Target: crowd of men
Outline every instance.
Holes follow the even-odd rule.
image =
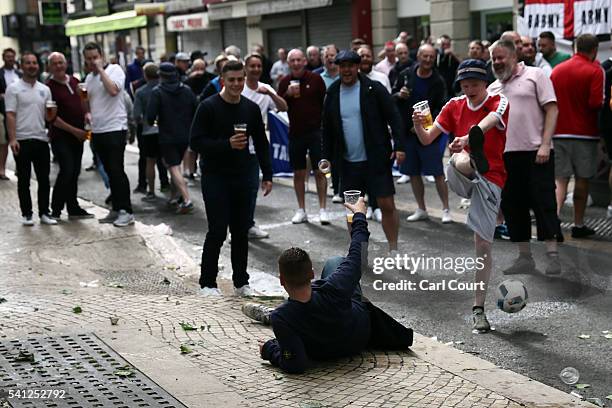
[[[531,211],[535,214],[538,240],[546,242],[548,260],[546,274],[561,274],[556,243],[564,241],[558,216],[564,203],[570,178],[575,177],[573,238],[584,238],[595,233],[583,223],[590,181],[595,175],[598,142],[602,133],[610,143],[612,116],[609,108],[612,62],[597,62],[598,40],[588,34],[576,38],[574,56],[556,52],[554,34],[544,31],[536,41],[508,31],[493,45],[476,39],[469,44],[468,58],[461,61],[452,50],[452,40],[446,35],[415,48],[405,33],[386,43],[380,54],[359,38],[341,51],[335,45],[278,51],[278,60],[272,63],[257,45],[248,56],[232,45],[214,59],[214,73],[208,70],[203,52],[164,55],[160,64],[146,58],[146,49],[137,46],[134,60],[125,68],[107,61],[98,43],[88,43],[82,51],[86,76],[82,82],[67,73],[67,58],[57,51],[50,55],[46,83],[39,82],[41,71],[35,54],[22,52],[18,70],[15,50],[3,50],[4,67],[0,71],[1,110],[5,121],[0,137],[0,179],[4,180],[8,145],[15,156],[22,224],[34,225],[29,187],[32,164],[38,181],[38,212],[41,224],[57,225],[65,207],[69,218],[93,218],[78,205],[77,194],[84,140],[89,140],[95,165],[110,192],[107,201],[111,210],[99,222],[124,227],[134,223],[132,193],[142,194],[142,201],[157,201],[156,172],[162,192],[169,192],[168,204],[179,214],[190,214],[194,208],[189,188],[199,176],[209,225],[202,253],[201,294],[217,296],[218,256],[229,229],[231,236],[233,279],[237,295],[251,295],[247,270],[248,240],[268,237],[254,222],[259,187],[267,196],[272,188],[272,171],[266,124],[269,110],[289,112],[289,154],[297,203],[293,224],[308,222],[304,188],[310,170],[314,170],[319,204],[318,222],[328,225],[326,174],[318,167],[323,160],[331,164],[332,203],[341,203],[343,190],[360,190],[369,197],[366,218],[381,222],[392,255],[397,251],[399,224],[392,167],[396,163],[403,175],[396,182],[410,182],[419,208],[406,219],[409,223],[428,219],[423,176],[432,177],[443,207],[442,223],[451,223],[448,188],[471,202],[467,223],[474,232],[477,255],[486,259],[484,270],[476,272],[476,280],[488,282],[491,270],[491,243],[503,224],[511,241],[519,243],[519,258],[506,274],[531,273],[536,267],[530,251]],[[139,147],[138,184],[132,192],[124,167],[125,145],[136,138]],[[488,330],[484,307],[485,290],[475,293],[474,328]],[[49,207],[50,144],[59,169]],[[413,106],[427,100],[432,123]],[[442,161],[447,145],[453,154],[446,172]]]

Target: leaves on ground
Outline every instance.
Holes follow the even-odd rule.
[[[187,354],[192,352],[192,349],[185,345],[181,345],[180,348],[181,355],[182,354]]]
[[[590,335],[582,334],[578,336],[578,338],[583,339],[590,339],[591,337]]]
[[[184,331],[197,331],[197,328],[188,323],[183,322],[179,322],[180,325]]]
[[[133,367],[129,365],[124,365],[126,366],[119,367],[116,371],[115,369],[114,375],[125,378],[135,375],[135,372],[133,371]]]
[[[7,302],[7,299],[2,297],[1,299],[0,297],[0,304],[3,303]]]
[[[72,310],[75,314],[79,314],[82,313],[82,309],[79,305],[75,306]]]
[[[574,386],[578,389],[583,389],[590,388],[590,384],[577,384]]]

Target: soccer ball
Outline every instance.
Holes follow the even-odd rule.
[[[521,281],[510,279],[502,282],[497,288],[497,307],[501,310],[508,313],[516,313],[523,309],[526,305],[528,297],[527,289]]]

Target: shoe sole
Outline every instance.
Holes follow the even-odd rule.
[[[425,221],[429,220],[429,217],[424,217],[426,218],[411,219],[407,218],[406,220],[409,222],[412,222]]]
[[[134,220],[129,221],[131,222],[125,223],[120,223],[122,224],[117,223],[113,223],[114,226],[117,227],[126,227],[130,225],[134,224]]]
[[[87,215],[69,215],[68,218],[74,220],[87,219],[91,219],[95,218],[95,215],[91,214]]]
[[[487,159],[484,154],[484,134],[481,128],[477,126],[473,126],[469,132],[469,138],[470,156],[477,170],[481,175],[489,171],[489,164]]]

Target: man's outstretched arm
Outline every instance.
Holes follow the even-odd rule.
[[[272,315],[272,325],[276,338],[269,340],[261,346],[261,358],[269,361],[273,365],[279,367],[285,372],[293,374],[299,374],[304,372],[307,367],[308,360],[302,340],[289,328],[283,320]]]
[[[369,235],[365,214],[366,208],[362,196],[356,205],[345,204],[350,210],[354,212],[351,228],[351,242],[347,256],[334,272],[326,279],[328,284],[332,286],[345,297],[351,297],[361,278],[361,270],[362,252],[367,250]]]

